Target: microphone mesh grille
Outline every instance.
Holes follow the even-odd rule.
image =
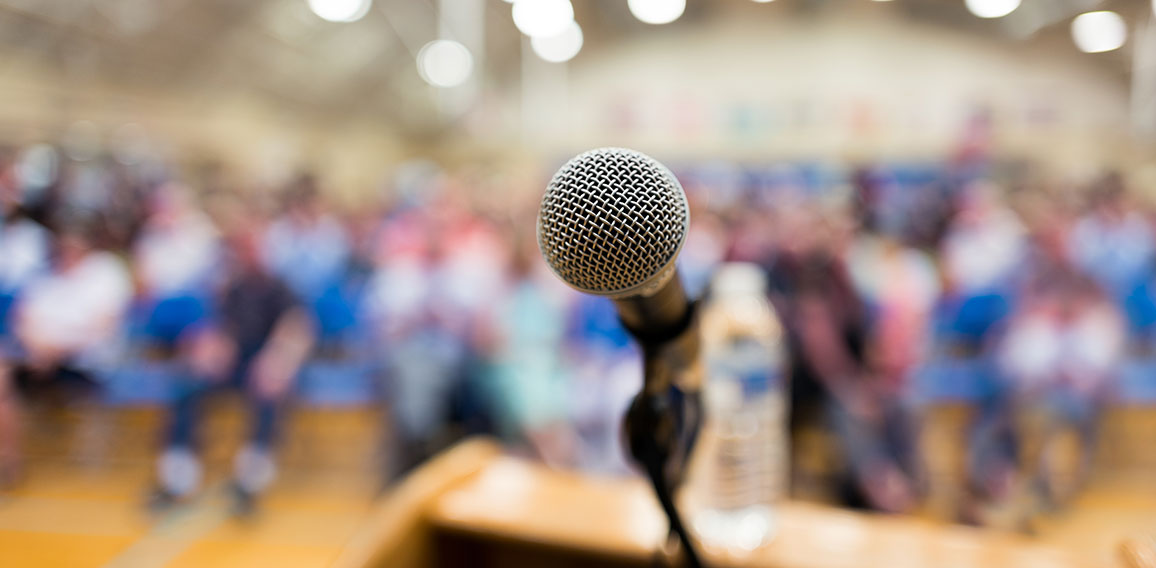
[[[610,295],[626,292],[645,283],[670,265],[684,242],[689,222],[689,210],[683,189],[667,168],[649,156],[623,148],[604,148],[585,152],[566,163],[552,178],[542,199],[538,220],[538,240],[543,256],[554,272],[571,286],[590,293]]]

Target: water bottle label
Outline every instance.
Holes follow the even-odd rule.
[[[749,397],[761,395],[766,393],[781,386],[782,378],[782,373],[779,369],[769,366],[759,366],[746,369],[739,378],[742,385],[744,396]]]

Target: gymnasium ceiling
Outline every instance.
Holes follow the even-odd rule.
[[[0,82],[5,62],[20,58],[44,65],[81,83],[92,76],[115,84],[207,91],[223,88],[251,90],[300,107],[337,112],[356,104],[395,121],[409,99],[430,96],[415,70],[414,55],[421,45],[437,36],[437,0],[376,0],[368,16],[354,23],[336,24],[320,20],[309,11],[305,0],[0,0]],[[909,20],[996,37],[1061,42],[1071,16],[1087,9],[1113,9],[1123,14],[1133,27],[1149,15],[1150,0],[1025,0],[1018,10],[1002,20],[981,20],[970,15],[960,0],[895,0],[879,9],[893,10]],[[718,18],[807,17],[828,14],[869,0],[780,0],[766,5],[745,0],[689,0],[685,16],[669,26],[690,27]],[[485,0],[485,29],[484,78],[490,85],[518,81],[521,39],[510,18],[510,5],[502,0]],[[573,0],[577,17],[585,32],[587,49],[605,49],[649,28],[631,17],[624,0]],[[1125,78],[1130,68],[1129,46],[1103,59]]]

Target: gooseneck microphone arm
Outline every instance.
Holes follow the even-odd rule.
[[[687,311],[680,333],[670,337],[645,339],[635,334],[643,352],[644,388],[633,400],[624,418],[623,429],[631,456],[645,472],[668,521],[671,535],[676,536],[684,552],[686,563],[690,568],[699,568],[703,566],[695,545],[674,501],[674,491],[682,480],[682,474],[699,429],[703,413],[701,395],[696,391],[688,392],[676,386],[676,375],[685,369],[682,353],[697,352],[698,334],[693,304]]]
[[[650,296],[635,296],[614,300],[620,321],[642,348],[644,384],[642,390],[634,399],[625,416],[623,425],[631,456],[645,472],[668,519],[671,533],[677,537],[685,553],[687,566],[694,568],[702,566],[695,544],[682,520],[673,498],[674,490],[681,484],[690,453],[694,446],[703,416],[702,402],[697,377],[687,380],[687,376],[699,372],[695,367],[699,352],[699,336],[697,322],[697,304],[689,302],[680,278],[676,272]]]

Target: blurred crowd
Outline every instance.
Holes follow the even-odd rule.
[[[537,199],[518,203],[421,162],[402,168],[387,190],[350,207],[338,207],[315,178],[304,174],[274,186],[230,184],[213,175],[198,184],[185,184],[161,165],[125,164],[112,159],[67,159],[44,145],[5,152],[0,166],[0,478],[13,483],[21,473],[22,409],[38,400],[167,405],[168,422],[158,454],[152,504],[163,508],[195,494],[202,484],[200,425],[215,393],[232,391],[244,400],[251,416],[247,444],[235,455],[233,487],[239,512],[251,511],[256,496],[276,477],[274,451],[286,412],[296,404],[382,404],[388,408],[382,469],[389,482],[462,435],[480,432],[499,434],[516,448],[554,464],[620,472],[627,468],[616,447],[618,416],[642,378],[610,303],[577,297],[545,272],[533,233]]]
[[[619,419],[642,380],[636,353],[608,301],[571,292],[550,275],[538,254],[534,231],[538,192],[507,200],[478,176],[420,167],[394,177],[387,190],[346,208],[333,203],[323,183],[305,174],[276,187],[234,186],[216,181],[187,183],[164,167],[122,164],[110,159],[66,160],[41,145],[0,154],[0,474],[10,483],[20,475],[21,406],[30,398],[60,394],[113,404],[143,401],[168,406],[169,421],[158,456],[154,502],[163,507],[195,493],[201,484],[198,429],[207,397],[220,390],[241,393],[251,411],[249,441],[235,458],[233,487],[242,513],[275,477],[278,427],[293,404],[349,400],[388,407],[383,472],[391,480],[463,434],[486,431],[551,464],[612,473],[627,470],[618,439]],[[929,484],[918,442],[923,408],[947,399],[976,409],[966,439],[967,498],[958,515],[982,523],[981,504],[1016,502],[1031,510],[1063,504],[1089,475],[1099,415],[1108,403],[1130,396],[1120,388],[1126,366],[1147,354],[1156,322],[1154,212],[1112,174],[1068,185],[999,178],[972,163],[839,169],[787,166],[676,168],[692,203],[691,231],[679,261],[688,290],[701,295],[720,262],[749,261],[766,269],[771,299],[788,333],[793,431],[829,431],[844,465],[836,493],[845,504],[896,512],[916,509]],[[1052,448],[1059,432],[1075,432],[1080,450],[1066,462]],[[136,371],[159,361],[167,371],[144,384]]]
[[[713,231],[710,241],[726,244],[722,257],[759,263],[770,275],[772,298],[786,327],[791,355],[792,431],[818,427],[832,433],[846,470],[834,489],[842,503],[897,513],[917,509],[929,491],[928,448],[922,435],[926,409],[944,403],[966,404],[972,411],[963,439],[964,486],[954,517],[964,522],[1008,524],[1027,531],[1036,515],[1064,506],[1088,479],[1096,448],[1097,430],[1103,409],[1113,402],[1144,402],[1148,373],[1143,372],[1153,324],[1153,212],[1125,188],[1121,176],[1107,173],[1080,185],[1045,184],[1024,176],[1002,186],[994,184],[981,166],[963,163],[933,170],[875,167],[855,170],[841,191],[807,195],[796,188],[747,192],[739,205],[697,217],[695,232]]]

